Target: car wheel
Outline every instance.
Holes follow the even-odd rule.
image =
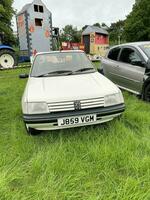
[[[150,102],[150,84],[148,84],[145,89],[144,92],[144,100],[148,102]]]
[[[25,123],[25,126],[26,130],[29,135],[38,135],[42,132],[33,128],[28,127]]]

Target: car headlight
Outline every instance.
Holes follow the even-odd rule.
[[[124,103],[124,99],[122,94],[120,90],[118,93],[113,94],[105,96],[104,100],[105,98],[105,107],[114,105]]]
[[[49,112],[47,104],[44,102],[35,102],[33,103],[27,103],[27,113],[30,114],[39,114],[48,113]]]

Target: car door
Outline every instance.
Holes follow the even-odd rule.
[[[118,85],[123,87],[124,88],[136,93],[141,93],[143,82],[145,71],[146,70],[144,60],[142,56],[138,51],[137,49],[133,47],[127,46],[128,47],[123,47],[120,53],[118,60],[118,67],[117,76],[119,77],[118,80]]]
[[[105,57],[107,58],[103,58],[101,64],[103,69],[104,75],[112,81],[117,84],[119,82],[120,76],[118,76],[118,67],[119,69],[118,60],[117,62],[119,54],[121,49],[120,47],[116,47],[114,48],[113,48],[109,51],[107,56]]]

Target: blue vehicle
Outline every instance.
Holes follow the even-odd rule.
[[[17,65],[17,61],[14,49],[11,47],[7,45],[3,45],[2,42],[2,36],[0,33],[0,69],[4,69],[13,68]]]

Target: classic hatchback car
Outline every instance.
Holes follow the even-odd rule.
[[[36,134],[40,130],[47,130],[67,128],[101,123],[106,122],[120,115],[124,110],[124,100],[121,92],[119,88],[109,80],[95,70],[92,64],[83,51],[53,51],[55,52],[42,53],[38,53],[35,58],[32,66],[27,84],[22,99],[22,103],[23,119],[25,123],[27,131],[31,134]],[[29,75],[20,75],[20,78],[24,78]]]
[[[143,100],[150,101],[150,42],[137,42],[135,43],[129,43],[116,46],[110,49],[105,58],[102,59],[102,69],[105,76],[107,77],[115,83],[121,88],[142,96]]]

